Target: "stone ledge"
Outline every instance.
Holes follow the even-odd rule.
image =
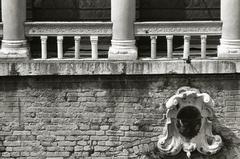
[[[40,60],[16,60],[6,59],[0,61],[0,76],[26,76],[49,75],[119,75],[123,74],[130,75],[139,75],[162,74],[229,74],[240,73],[240,60],[222,59],[192,60],[190,65],[183,60],[177,59],[170,60],[166,59],[156,60],[144,59],[133,61],[113,61],[101,59],[102,60],[88,60],[84,59],[80,60],[60,60],[56,59]]]

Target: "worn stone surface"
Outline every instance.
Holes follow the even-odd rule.
[[[60,159],[75,158],[102,158],[106,159],[115,158],[140,158],[153,159],[166,158],[156,150],[156,144],[158,140],[158,136],[163,133],[163,129],[165,121],[164,115],[166,112],[165,103],[175,92],[181,86],[188,86],[201,89],[199,91],[208,93],[216,102],[214,109],[216,117],[213,122],[213,132],[222,136],[224,147],[220,152],[210,157],[194,152],[191,157],[198,159],[235,159],[239,158],[239,141],[240,93],[239,84],[240,75],[150,75],[128,76],[124,75],[112,76],[44,76],[24,77],[20,76],[4,77],[0,77],[0,158],[6,159],[19,158],[23,159],[36,158]],[[185,153],[181,153],[171,159],[182,159],[186,158]]]
[[[195,60],[191,60],[190,65],[181,59],[174,59],[170,61],[166,59],[153,60],[149,59],[144,59],[133,61],[120,61],[108,60],[104,59],[98,60],[85,59],[75,60],[66,59],[60,60],[56,59],[42,60],[25,60],[25,61],[13,59],[2,59],[0,62],[1,71],[0,69],[0,76],[24,76],[47,75],[136,75],[171,74],[223,74],[240,73],[240,60],[224,59]],[[74,100],[74,96],[72,98],[68,100]]]

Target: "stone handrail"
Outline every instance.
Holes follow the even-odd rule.
[[[135,22],[135,35],[138,36],[171,35],[221,35],[222,26],[222,22],[218,21],[169,21],[167,22]],[[33,36],[52,35],[52,36],[60,34],[65,36],[82,35],[91,36],[89,35],[107,36],[111,36],[112,32],[112,22],[26,22],[25,24],[26,30],[26,36]],[[0,29],[2,34],[2,23],[0,23]]]
[[[25,25],[25,29],[26,35],[31,37],[36,36],[58,36],[56,35],[71,36],[77,35],[86,36],[92,36],[90,35],[99,36],[111,36],[112,32],[111,28],[113,23],[109,22],[26,22]]]
[[[135,35],[139,36],[143,36],[170,35],[180,36],[189,35],[221,35],[222,27],[222,22],[218,21],[171,21],[168,21],[164,22],[136,22],[135,25]]]

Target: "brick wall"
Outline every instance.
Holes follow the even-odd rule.
[[[162,132],[165,121],[163,117],[165,110],[164,104],[169,97],[172,96],[179,87],[187,85],[193,87],[198,88],[203,92],[209,93],[216,101],[215,112],[216,118],[214,121],[214,132],[222,136],[224,143],[223,149],[217,154],[209,157],[203,156],[196,152],[193,153],[193,159],[236,159],[240,158],[240,142],[239,138],[240,134],[240,91],[239,84],[240,80],[239,75],[207,75],[183,76],[171,75],[165,76],[161,75],[151,76],[53,76],[31,77],[0,77],[0,159],[47,159],[101,158],[105,159],[116,158],[135,158],[154,159],[165,158],[156,150],[156,144],[158,137]],[[178,155],[170,159],[185,159],[186,155],[183,152]]]

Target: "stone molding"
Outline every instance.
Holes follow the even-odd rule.
[[[26,36],[42,36],[46,35],[48,36],[50,35],[55,36],[59,35],[68,36],[81,35],[88,36],[92,35],[101,36],[111,36],[112,32],[112,23],[110,22],[26,22],[25,25],[25,32]]]
[[[218,21],[193,21],[195,22],[189,21],[174,21],[172,22],[136,22],[135,25],[135,35],[138,36],[142,36],[161,35],[177,35],[181,36],[186,35],[221,35],[222,29],[222,22]]]
[[[163,35],[217,35],[221,35],[222,27],[222,21],[193,21],[195,22],[189,21],[174,21],[172,22],[134,22],[135,34],[136,36],[140,36]],[[89,36],[87,35],[112,36],[112,22],[25,22],[25,32],[27,36],[55,35],[56,36],[60,34],[65,36],[80,35],[84,35]],[[1,22],[0,26],[2,26]]]
[[[218,57],[231,58],[236,57],[240,58],[240,40],[234,40],[224,39],[220,39],[220,44],[222,44],[218,46]]]
[[[94,60],[90,59],[59,59],[55,58],[55,59],[22,60],[14,59],[0,59],[0,76],[12,76],[12,70],[16,70],[20,76],[27,76],[50,75],[123,75],[144,75],[167,74],[171,75],[183,74],[187,75],[198,74],[231,74],[240,73],[240,60],[191,60],[191,64],[187,64],[185,61],[181,60],[168,60],[170,59],[160,60],[142,59],[131,61],[132,60],[123,61],[119,61],[104,59],[100,59]]]
[[[27,40],[2,40],[2,43],[0,53],[0,58],[29,58],[29,52],[30,52],[27,42]]]
[[[191,154],[194,150],[198,150],[201,153],[205,155],[211,155],[217,153],[221,149],[222,145],[222,140],[220,136],[212,134],[212,120],[214,116],[213,110],[214,102],[212,98],[206,93],[200,93],[199,90],[188,87],[183,87],[178,90],[176,94],[170,98],[166,104],[167,112],[166,117],[167,115],[167,121],[165,126],[165,130],[164,135],[159,136],[158,146],[159,150],[164,154],[173,156],[178,154],[182,149],[186,152],[188,157],[190,158]],[[192,107],[198,111],[201,118],[199,119],[200,121],[199,129],[197,131],[196,135],[190,138],[188,138],[180,133],[180,129],[177,125],[179,121],[186,130],[186,127],[190,125],[185,123],[178,118],[179,113],[184,109],[189,109],[189,107]],[[196,131],[196,124],[194,128]],[[183,115],[188,115],[187,113]],[[193,122],[192,120],[189,122]]]
[[[108,55],[108,59],[111,60],[136,60],[138,56],[138,54],[137,47],[135,45],[136,41],[134,40],[112,40],[112,45],[109,50]]]

